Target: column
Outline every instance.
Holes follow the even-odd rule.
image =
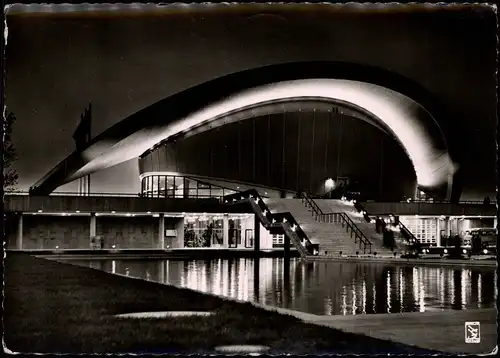
[[[93,248],[92,243],[92,238],[95,238],[96,236],[96,213],[91,213],[90,216],[90,221],[89,240],[89,247]]]
[[[227,249],[229,246],[229,219],[228,214],[224,214],[223,219],[223,243],[222,247]]]
[[[254,250],[256,253],[260,252],[260,245],[261,241],[260,230],[260,225],[261,227],[260,221],[257,216],[257,215],[254,214]]]
[[[158,242],[156,246],[159,249],[164,250],[165,248],[165,217],[164,213],[160,213],[159,215],[159,219],[158,224],[159,222],[158,231]]]
[[[444,221],[444,225],[445,229],[444,227],[446,237],[449,237],[450,235],[450,218],[448,217],[446,217]]]
[[[184,217],[181,218],[180,217],[176,224],[177,237],[172,241],[172,248],[184,248]]]
[[[90,220],[90,237],[95,237],[96,235],[96,213],[91,213]]]
[[[18,227],[16,240],[16,244],[15,248],[19,250],[22,250],[23,242],[23,214],[21,213],[19,213],[18,222]]]
[[[436,220],[436,244],[439,248],[441,245],[441,220],[438,218],[434,219]]]
[[[289,260],[290,258],[290,239],[286,234],[284,237],[284,256],[285,260]]]

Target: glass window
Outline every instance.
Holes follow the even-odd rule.
[[[159,196],[161,197],[165,197],[166,189],[165,190],[166,182],[166,177],[164,176],[160,176],[159,179]]]
[[[166,179],[166,191],[167,195],[165,195],[169,198],[171,198],[175,197],[175,192],[174,188],[175,177],[173,176],[167,176]]]
[[[147,189],[148,195],[147,195],[148,197],[152,195],[152,187],[153,189],[152,181],[152,179],[153,181],[152,176],[148,176],[147,179]]]
[[[241,220],[238,218],[229,218],[228,223],[229,248],[234,248],[238,246],[238,244],[241,244]]]
[[[154,197],[158,196],[158,176],[153,176],[152,179],[152,196]]]
[[[184,178],[182,177],[174,177],[174,187],[175,192],[174,194],[176,198],[183,198],[184,196]]]
[[[184,243],[185,247],[209,247],[213,245],[223,245],[223,216],[211,215],[206,216],[200,215],[191,215],[185,217],[184,226],[185,235],[184,236]]]
[[[211,197],[221,197],[225,195],[225,191],[221,188],[212,186],[211,191]]]

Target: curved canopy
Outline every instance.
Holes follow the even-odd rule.
[[[213,83],[224,84],[218,79],[182,92],[139,112],[106,131],[92,141],[87,148],[80,153],[74,153],[72,163],[65,164],[64,175],[60,175],[58,186],[94,172],[116,165],[136,157],[168,138],[194,129],[230,112],[247,107],[255,107],[269,102],[313,97],[328,100],[345,102],[362,108],[378,120],[383,127],[389,129],[405,150],[414,166],[419,186],[423,189],[431,189],[450,185],[456,167],[450,158],[444,137],[435,120],[424,106],[408,96],[378,84],[353,80],[329,78],[328,72],[322,75],[313,70],[307,78],[280,80],[287,77],[285,72],[279,72],[274,82],[272,76],[247,81],[246,85],[239,82],[232,84],[230,80],[238,80],[233,74],[222,78],[228,86],[219,90]],[[194,96],[205,96],[205,100]],[[223,125],[222,121],[213,124]]]

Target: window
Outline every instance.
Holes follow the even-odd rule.
[[[280,245],[284,244],[284,235],[280,234],[280,235],[273,234],[275,235],[272,235],[273,241],[273,245]]]

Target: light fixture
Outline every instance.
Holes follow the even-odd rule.
[[[112,245],[112,248],[115,249],[117,247],[114,245]]]
[[[44,211],[40,209],[39,211],[38,209],[38,213],[42,213]]]
[[[465,254],[467,253],[467,250],[465,249],[464,248],[462,252]]]
[[[76,210],[76,213],[80,213],[80,210]]]
[[[125,215],[130,217],[131,215],[132,214],[128,213]]]
[[[113,211],[110,212],[114,214],[117,212],[113,210]]]
[[[147,214],[151,214],[151,211],[147,211]]]
[[[486,250],[485,248],[483,251],[484,254],[487,254],[488,252],[487,248]]]
[[[325,191],[329,191],[335,189],[335,183],[333,179],[331,178],[329,178],[325,180]]]
[[[59,246],[54,247],[57,249],[59,249]]]

